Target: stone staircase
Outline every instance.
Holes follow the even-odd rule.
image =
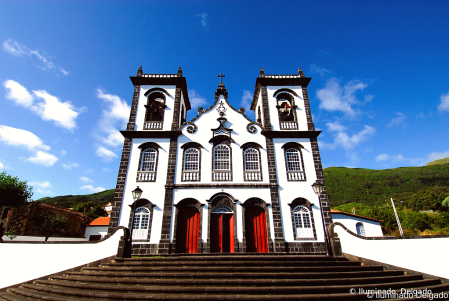
[[[61,275],[54,275],[45,280],[36,280],[31,283],[25,283],[0,293],[0,300],[150,300],[326,300],[376,300],[376,296],[370,298],[359,291],[395,289],[398,293],[405,288],[421,289],[428,288],[434,293],[449,291],[449,284],[444,284],[438,279],[425,279],[420,275],[406,275],[401,271],[386,271],[380,266],[362,266],[360,262],[351,262],[342,257],[328,257],[321,255],[263,254],[232,254],[224,255],[202,254],[187,254],[124,259],[117,259],[98,267],[85,267],[79,272],[68,272]],[[400,300],[413,300],[404,298]]]

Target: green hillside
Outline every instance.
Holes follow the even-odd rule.
[[[77,205],[89,203],[89,206],[93,207],[106,205],[109,202],[113,202],[114,195],[115,189],[106,190],[101,192],[85,195],[70,195],[51,197],[45,197],[36,201],[44,202],[63,209],[69,208],[73,208]]]
[[[445,164],[449,164],[449,157],[447,158],[441,159],[430,162],[427,164],[425,165],[428,166],[432,165]]]

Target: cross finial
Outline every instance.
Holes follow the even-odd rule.
[[[223,82],[222,81],[223,77],[225,77],[225,75],[223,75],[221,72],[220,75],[217,76],[221,78],[220,81],[221,85]]]

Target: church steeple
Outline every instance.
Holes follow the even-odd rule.
[[[225,77],[226,76],[221,73],[217,76],[220,77],[220,82],[218,86],[217,91],[215,93],[215,100],[217,100],[221,94],[222,95],[223,95],[226,100],[228,99],[228,92],[226,90],[225,86],[223,82],[223,77]]]

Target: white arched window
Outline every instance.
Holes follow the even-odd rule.
[[[147,240],[148,234],[150,215],[150,211],[148,208],[144,207],[140,207],[135,210],[133,221],[133,228],[132,239],[135,240]]]
[[[305,179],[304,166],[302,160],[302,155],[300,149],[294,148],[290,148],[285,151],[285,156],[287,173],[287,177],[288,181],[304,181]]]
[[[257,149],[251,148],[249,148],[244,151],[244,161],[245,171],[260,171],[259,152]]]
[[[314,238],[310,212],[309,211],[306,207],[302,206],[296,206],[293,212],[295,229],[297,238]]]
[[[157,150],[153,149],[149,148],[151,149],[147,149],[142,153],[141,166],[140,171],[155,172],[156,170]]]
[[[218,144],[214,149],[214,162],[213,166],[214,170],[230,170],[230,150],[229,146],[222,144]]]
[[[359,222],[356,225],[356,230],[358,235],[362,236],[366,236],[364,227],[363,223]]]
[[[184,171],[199,171],[199,150],[195,148],[190,148],[185,151],[184,156]]]

